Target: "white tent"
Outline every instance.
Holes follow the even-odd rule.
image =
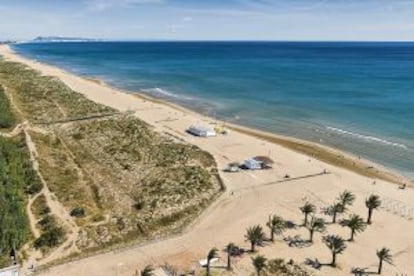
[[[263,168],[263,162],[257,160],[253,158],[251,158],[244,161],[244,165],[247,169],[254,170],[259,170]]]
[[[190,133],[196,136],[203,137],[211,137],[216,136],[216,132],[214,130],[207,127],[195,125],[192,125],[186,130]]]

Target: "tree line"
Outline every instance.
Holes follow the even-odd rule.
[[[14,116],[11,110],[10,102],[5,94],[4,88],[0,83],[0,129],[3,128],[9,128],[13,127],[16,121]]]
[[[18,250],[29,239],[31,234],[27,216],[25,212],[26,201],[28,194],[35,194],[41,190],[42,185],[31,165],[24,139],[24,137],[19,137],[12,139],[0,137],[0,267],[9,265],[11,255],[15,255]]]

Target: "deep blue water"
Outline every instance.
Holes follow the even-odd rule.
[[[91,43],[60,43],[20,44],[12,47],[20,53],[44,62],[59,66],[80,75],[97,77],[116,87],[131,91],[143,91],[153,96],[166,98],[213,116],[265,130],[315,141],[348,151],[396,170],[414,179],[414,43],[269,42],[95,42]]]

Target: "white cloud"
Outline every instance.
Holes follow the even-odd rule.
[[[165,0],[85,0],[85,3],[88,8],[89,9],[95,11],[102,11],[115,7],[125,7],[138,4],[161,4],[165,3]]]
[[[189,22],[193,20],[193,18],[189,16],[185,16],[187,17],[183,17],[182,20],[184,22]]]

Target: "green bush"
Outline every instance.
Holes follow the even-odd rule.
[[[61,243],[61,241],[64,235],[64,230],[60,227],[52,227],[52,228],[43,233],[39,238],[35,240],[34,245],[35,249],[39,249],[43,247],[47,247],[51,248],[56,246]]]
[[[78,206],[73,209],[72,210],[70,213],[71,216],[81,218],[79,217],[84,217],[85,215],[85,211],[82,207]]]
[[[38,222],[38,224],[42,230],[43,231],[48,231],[56,227],[56,221],[52,216],[46,215]]]

